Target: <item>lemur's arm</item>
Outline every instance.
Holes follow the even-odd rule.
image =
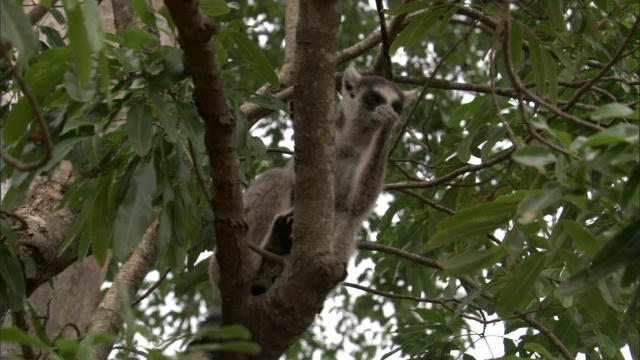
[[[358,167],[355,172],[347,207],[351,214],[357,216],[366,216],[375,203],[382,189],[386,172],[387,156],[389,149],[389,137],[394,124],[398,118],[397,114],[388,106],[384,105],[377,108],[373,116],[375,121],[377,122],[378,128],[373,135],[371,142]]]

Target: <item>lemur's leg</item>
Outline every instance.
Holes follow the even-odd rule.
[[[265,250],[274,254],[283,256],[290,253],[292,245],[292,239],[293,209],[287,211],[276,216],[271,227],[269,232],[266,237],[264,249]],[[251,295],[260,295],[267,292],[281,274],[283,270],[283,265],[263,257],[261,265],[251,283]]]

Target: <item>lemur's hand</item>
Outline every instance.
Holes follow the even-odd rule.
[[[386,105],[381,105],[376,108],[373,117],[373,121],[376,128],[383,127],[389,127],[393,125],[398,119],[397,115],[392,109],[392,108]]]

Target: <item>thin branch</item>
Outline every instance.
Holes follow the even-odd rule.
[[[261,247],[257,246],[253,243],[249,243],[249,249],[250,249],[265,258],[282,266],[285,266],[285,257],[278,255],[268,251]]]
[[[428,188],[443,184],[454,178],[466,173],[478,171],[492,166],[508,159],[515,150],[515,148],[511,147],[502,154],[484,163],[473,165],[468,165],[453,171],[443,176],[429,181],[417,182],[400,182],[391,184],[387,184],[384,186],[384,190],[393,190],[417,188]]]
[[[167,269],[154,284],[147,289],[144,294],[143,294],[131,303],[131,306],[134,306],[140,303],[141,301],[149,296],[166,278],[171,271],[171,269]]]
[[[401,192],[409,195],[415,198],[433,208],[437,210],[441,211],[450,215],[455,215],[456,211],[453,210],[441,205],[434,201],[429,199],[418,193],[412,190],[406,189],[397,189]]]
[[[188,142],[190,158],[191,158],[192,164],[196,177],[197,182],[201,190],[206,197],[207,198],[207,202],[211,205],[212,198],[201,168],[197,155],[195,148],[191,140],[189,138]]]

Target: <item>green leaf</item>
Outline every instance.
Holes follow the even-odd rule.
[[[65,83],[65,88],[70,97],[74,100],[82,103],[87,102],[94,98],[97,87],[98,79],[95,75],[95,71],[91,72],[90,80],[86,82],[81,81],[78,72],[78,68],[75,66],[70,66],[64,75]],[[95,66],[91,67],[95,69]]]
[[[204,343],[192,346],[190,349],[202,351],[236,352],[245,353],[254,355],[259,354],[262,349],[259,345],[253,342],[247,341],[229,341],[231,342],[217,343]]]
[[[479,270],[487,268],[493,265],[501,259],[507,252],[501,247],[492,247],[492,248],[475,252],[455,255],[441,262],[444,269],[444,275],[449,276],[461,276],[473,273]]]
[[[595,258],[596,254],[601,250],[603,246],[602,242],[597,239],[592,233],[581,224],[575,221],[571,220],[561,220],[559,223],[569,234],[573,239],[579,249],[585,251],[591,258]]]
[[[438,7],[436,8],[432,8],[429,12],[420,15],[411,21],[411,23],[403,29],[393,42],[390,48],[390,54],[394,54],[399,48],[403,46],[407,49],[409,49],[424,39],[431,26],[437,23],[439,17],[443,14],[447,7]]]
[[[496,309],[502,317],[510,316],[517,310],[521,309],[529,303],[533,299],[534,295],[535,283],[544,267],[545,257],[545,253],[537,253],[530,256],[521,262],[516,269],[513,275],[499,292],[496,297]]]
[[[33,347],[44,350],[48,348],[46,344],[36,337],[30,335],[21,329],[13,327],[2,328],[2,342],[16,343]]]
[[[566,30],[566,26],[564,20],[564,12],[562,6],[563,1],[553,0],[547,0],[546,2],[548,7],[549,19],[552,25],[556,31],[561,31],[561,32]]]
[[[83,1],[83,10],[85,23],[84,24],[87,34],[87,38],[93,53],[98,53],[104,48],[105,40],[105,35],[102,26],[102,20],[98,6],[98,1]]]
[[[512,22],[510,37],[510,56],[513,66],[517,69],[519,65],[522,55],[522,50],[524,39],[524,33],[522,25],[517,21]]]
[[[518,210],[520,217],[519,219],[522,224],[527,224],[544,215],[544,210],[559,201],[562,194],[562,190],[560,186],[557,182],[547,182],[542,191],[536,190],[530,191],[526,198],[521,203]]]
[[[174,105],[176,105],[176,109],[181,126],[181,129],[194,144],[198,152],[204,152],[204,130],[202,122],[196,110],[191,106],[183,102],[179,102]]]
[[[155,16],[153,10],[149,5],[148,1],[144,0],[133,0],[132,3],[133,8],[140,17],[144,23],[144,24],[153,29],[157,28]]]
[[[24,281],[24,275],[19,262],[15,259],[10,250],[6,247],[4,242],[0,242],[0,286],[0,297],[3,303],[10,305],[11,309],[17,310],[22,308],[26,289]],[[4,334],[5,328],[3,328],[3,341],[6,341]]]
[[[148,226],[151,219],[152,202],[156,189],[156,177],[153,162],[149,161],[140,165],[136,170],[132,178],[127,192],[117,212],[114,227],[114,251],[118,259],[122,260],[126,259],[132,249],[134,249],[140,242]]]
[[[252,97],[245,100],[247,102],[256,104],[268,109],[275,110],[279,110],[289,114],[290,110],[287,104],[281,101],[273,96],[269,95],[257,95]]]
[[[19,62],[21,66],[25,66],[30,57],[34,55],[37,48],[37,40],[36,35],[32,28],[32,24],[21,6],[14,0],[2,0],[0,3],[0,34],[2,34],[2,38],[9,40],[14,47],[19,51]]]
[[[3,125],[2,138],[5,146],[13,144],[22,138],[29,128],[29,126],[35,118],[35,114],[31,105],[27,97],[21,97],[12,109]],[[34,96],[39,103],[47,96],[51,94],[62,79],[69,64],[64,64],[51,65],[46,69],[34,66],[30,68],[25,77],[25,81],[29,84],[32,92]]]
[[[618,118],[625,118],[633,113],[633,109],[632,109],[625,105],[620,103],[610,103],[599,107],[589,115],[591,119],[596,121],[600,120]]]
[[[162,125],[165,134],[168,141],[174,143],[178,140],[178,134],[176,128],[177,122],[170,115],[164,95],[159,92],[155,91],[149,91],[147,94],[149,99],[151,103],[150,106]]]
[[[544,356],[548,358],[552,357],[550,352],[543,346],[537,343],[533,342],[529,342],[523,345],[524,349],[532,351],[536,353]]]
[[[384,14],[391,16],[396,16],[411,12],[413,12],[428,8],[431,1],[415,1],[399,5],[394,7],[390,9],[385,10]]]
[[[548,147],[537,145],[530,145],[522,147],[515,152],[512,156],[514,160],[524,165],[535,167],[543,166],[549,164],[553,163],[557,160],[555,156]]]
[[[125,32],[123,37],[124,41],[124,45],[129,48],[139,51],[143,51],[144,47],[154,42],[159,42],[159,38],[157,36],[142,29],[127,29]]]
[[[541,94],[546,94],[547,90],[547,84],[548,74],[546,73],[546,69],[544,60],[543,49],[537,37],[536,37],[531,30],[529,33],[529,49],[531,61],[532,70],[537,92]]]
[[[111,223],[113,219],[109,207],[109,191],[111,184],[111,174],[103,176],[98,183],[96,199],[94,205],[87,222],[87,231],[90,237],[92,253],[99,265],[104,267],[107,257],[109,248]]]
[[[128,137],[137,153],[141,157],[145,156],[151,149],[154,130],[153,123],[152,112],[150,108],[142,98],[136,98],[129,102],[130,106],[127,116],[127,131]]]
[[[468,163],[471,158],[471,146],[475,137],[478,132],[473,132],[465,137],[460,143],[457,149],[457,155],[459,160],[464,163]]]
[[[557,104],[558,94],[557,62],[551,55],[549,51],[544,47],[542,53],[544,64],[545,72],[547,75],[547,92],[552,104],[555,106]]]
[[[201,0],[200,5],[202,12],[208,15],[213,17],[226,14],[230,12],[230,8],[227,3],[223,0]]]
[[[584,149],[590,147],[620,143],[624,143],[637,144],[640,138],[640,128],[637,124],[625,123],[620,123],[597,133],[589,137],[585,142],[581,144],[581,148]]]
[[[83,13],[80,7],[70,5],[70,2],[63,2],[68,22],[68,30],[67,34],[73,49],[79,78],[81,83],[85,85],[89,83],[92,67],[92,62],[91,55],[92,47],[88,37],[88,32],[85,26],[85,21]]]
[[[251,61],[253,64],[252,68],[270,84],[274,90],[279,90],[280,84],[276,72],[261,48],[250,40],[246,35],[236,31],[230,31],[228,34],[235,42],[243,57]]]
[[[41,26],[40,31],[46,36],[48,45],[51,47],[55,47],[60,48],[67,46],[64,40],[61,36],[58,31],[53,28],[46,26]]]
[[[446,124],[450,127],[456,127],[460,126],[460,121],[470,119],[482,109],[490,105],[489,101],[489,97],[485,95],[486,96],[479,96],[472,100],[471,102],[457,106],[451,115]]]
[[[458,241],[470,241],[477,237],[483,236],[506,224],[505,217],[512,215],[518,204],[509,202],[495,202],[479,204],[473,207],[465,209],[454,215],[440,222],[437,226],[437,231],[428,241],[424,248],[426,250]]]

